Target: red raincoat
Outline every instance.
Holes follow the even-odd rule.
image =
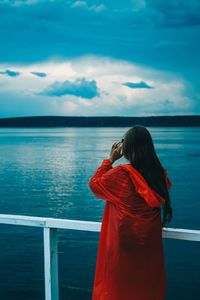
[[[166,201],[162,197],[149,187],[142,175],[130,164],[121,164],[113,168],[109,159],[104,159],[102,163],[90,180],[89,185],[93,193],[98,197],[106,201],[102,222],[98,250],[93,290],[92,300],[163,300],[167,289],[167,285],[162,238],[161,213],[161,205]],[[165,176],[168,190],[172,184],[167,175],[166,169]]]

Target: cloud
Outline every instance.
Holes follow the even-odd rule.
[[[20,75],[20,72],[13,71],[9,70],[5,70],[7,71],[0,72],[0,74],[5,74],[9,76],[10,77],[15,77]]]
[[[78,1],[74,2],[71,6],[72,8],[75,7],[81,7],[79,6],[87,7],[87,2],[85,1]]]
[[[146,0],[146,10],[148,14],[149,12],[149,16],[154,15],[155,19],[155,24],[160,27],[173,27],[192,26],[196,26],[200,25],[200,4],[199,0],[193,0],[189,1],[185,0],[170,0],[166,1],[160,0]]]
[[[67,80],[63,82],[56,81],[45,89],[45,90],[39,93],[40,95],[55,96],[72,95],[80,97],[90,99],[99,96],[97,85],[95,80],[89,81],[88,81],[84,78],[77,78],[74,82]]]
[[[92,10],[96,12],[99,12],[105,9],[106,9],[105,5],[102,4],[98,5],[94,5],[88,6],[87,2],[85,1],[78,1],[74,2],[71,6],[71,8],[83,7],[89,10]]]
[[[154,115],[195,114],[200,113],[200,108],[197,109],[198,96],[193,88],[192,84],[179,75],[146,67],[123,60],[114,59],[109,57],[90,55],[85,55],[80,57],[65,59],[61,61],[55,60],[49,60],[35,64],[23,65],[16,65],[22,75],[11,81],[8,77],[4,76],[0,82],[0,117],[6,117],[28,115],[62,115],[85,116],[114,116],[131,116]],[[152,88],[129,88],[121,83],[141,84],[143,82]],[[42,71],[49,75],[42,80],[37,76],[32,76],[32,70]],[[10,70],[17,67],[14,65],[9,65]],[[0,70],[2,66],[0,63]]]
[[[126,86],[130,88],[152,88],[152,87],[148,85],[148,84],[143,81],[141,81],[137,83],[127,82],[123,83],[122,85]]]
[[[33,74],[39,77],[45,77],[48,75],[46,73],[38,72],[30,72]]]

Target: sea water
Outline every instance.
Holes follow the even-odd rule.
[[[91,191],[88,184],[90,179],[105,158],[108,158],[112,144],[116,141],[120,141],[123,135],[129,128],[76,127],[71,128],[0,128],[0,213],[33,216],[49,217],[101,222],[106,201],[96,197]],[[157,128],[147,127],[151,133],[157,154],[162,164],[166,169],[172,185],[170,192],[171,203],[173,210],[173,218],[168,227],[200,230],[200,128]],[[0,300],[44,300],[44,267],[43,234],[42,228],[0,224]],[[100,233],[58,229],[58,246],[59,286],[60,300],[74,299],[88,300],[92,298],[92,291],[99,237]],[[200,242],[169,239],[163,239],[165,255],[168,288],[165,300],[183,300],[198,299],[200,294]],[[112,167],[129,162],[123,157],[114,163]]]

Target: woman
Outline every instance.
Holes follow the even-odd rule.
[[[135,126],[126,132],[121,142],[115,142],[112,146],[109,158],[105,159],[90,180],[89,185],[93,193],[98,197],[106,201],[101,228],[93,289],[92,300],[163,300],[167,289],[167,285],[162,238],[162,227],[172,219],[172,212],[168,190],[172,184],[167,175],[166,171],[162,166],[156,154],[150,133],[144,126]],[[127,164],[121,164],[113,168],[112,164],[123,155],[131,163]],[[161,222],[161,205],[164,204],[164,209],[163,222]]]

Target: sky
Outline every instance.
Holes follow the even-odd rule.
[[[47,0],[0,0],[0,118],[31,116],[145,116],[168,115],[200,115],[200,4],[200,0],[95,0],[81,1]]]

